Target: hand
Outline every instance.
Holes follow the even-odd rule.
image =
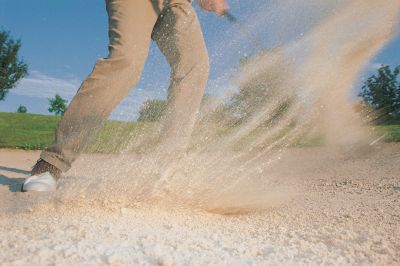
[[[229,8],[228,4],[226,0],[197,0],[198,5],[204,10],[216,13],[217,15],[222,16],[226,13]]]

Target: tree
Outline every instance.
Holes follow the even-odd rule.
[[[14,88],[18,81],[27,75],[28,69],[27,65],[22,60],[18,58],[18,53],[21,47],[21,40],[13,40],[10,36],[8,32],[4,31],[0,31],[0,100],[4,100],[7,94],[10,89]]]
[[[27,113],[27,109],[26,106],[20,105],[17,110],[17,113]]]
[[[165,100],[151,99],[153,100],[148,100],[144,102],[140,108],[138,121],[155,122],[160,120],[166,109],[167,104]]]
[[[63,115],[65,112],[67,108],[67,100],[63,99],[60,95],[56,94],[54,98],[49,100],[50,108],[49,106],[48,110],[50,113],[54,113],[56,115]]]
[[[400,85],[398,78],[400,71],[400,66],[398,66],[393,70],[387,65],[383,65],[378,69],[378,73],[373,75],[367,79],[362,87],[360,95],[364,102],[374,110],[377,111],[378,115],[377,122],[382,123],[393,121],[392,120],[400,118]]]

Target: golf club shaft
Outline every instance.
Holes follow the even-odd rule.
[[[237,19],[233,14],[229,12],[225,12],[224,17],[225,17],[229,20],[228,21],[237,26],[240,31],[252,44],[256,49],[261,51],[263,49],[262,42],[246,28],[241,24],[239,23]]]

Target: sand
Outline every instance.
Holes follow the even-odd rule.
[[[223,215],[183,206],[141,202],[127,206],[123,204],[95,204],[82,198],[73,203],[50,199],[40,206],[10,210],[4,207],[18,206],[18,202],[27,202],[31,196],[27,193],[14,192],[37,157],[39,152],[0,150],[0,197],[3,207],[0,214],[0,260],[2,265],[101,265],[259,265],[294,264],[298,265],[339,264],[399,265],[400,258],[400,144],[379,144],[373,151],[356,156],[326,154],[321,148],[307,148],[289,149],[281,162],[270,169],[269,175],[279,174],[297,179],[292,188],[300,192],[284,203],[259,212],[231,215]],[[295,161],[297,166],[282,168],[285,164]],[[89,154],[81,158],[90,158]]]

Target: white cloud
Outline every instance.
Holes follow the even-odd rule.
[[[31,71],[30,75],[19,82],[17,87],[11,90],[11,93],[17,96],[25,96],[43,99],[53,98],[56,93],[70,102],[73,97],[76,93],[81,83],[81,81],[77,79],[62,79],[50,76],[39,71]],[[152,88],[143,88],[141,84],[141,88],[136,88],[122,101],[120,105],[115,108],[111,115],[111,119],[126,120],[132,120],[137,118],[139,108],[144,101],[148,99],[152,99],[156,98],[161,99],[166,98],[166,88],[155,90]]]
[[[81,82],[76,79],[69,79],[69,80],[52,77],[43,73],[39,71],[31,71],[30,75],[19,82],[16,88],[12,90],[13,94],[33,97],[42,98],[52,98],[56,93],[66,99],[70,100],[79,88]]]

